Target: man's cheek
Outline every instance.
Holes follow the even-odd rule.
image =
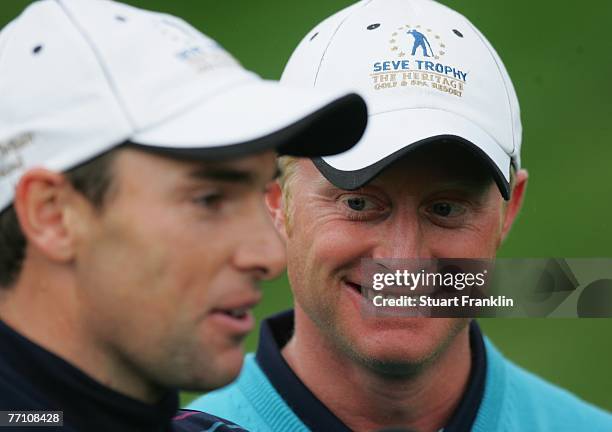
[[[354,227],[343,224],[335,224],[320,230],[316,234],[312,243],[314,253],[318,260],[324,263],[350,260],[368,253],[371,234],[364,230],[355,229]]]

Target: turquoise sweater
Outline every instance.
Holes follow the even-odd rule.
[[[472,431],[479,432],[502,431],[506,432],[555,431],[582,432],[612,432],[612,415],[577,398],[570,393],[549,383],[511,363],[485,338],[487,361],[487,369],[484,395]],[[240,377],[231,385],[202,397],[193,402],[188,408],[204,411],[220,417],[226,418],[254,432],[293,432],[308,431],[308,429],[293,412],[276,391],[258,365],[253,354],[248,354]]]

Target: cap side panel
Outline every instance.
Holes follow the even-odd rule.
[[[325,56],[329,47],[333,41],[336,34],[341,28],[344,23],[357,11],[358,5],[362,8],[366,6],[374,0],[363,0],[363,1],[355,5],[354,6],[350,13],[346,14],[338,24],[336,28],[329,39],[327,44],[323,52],[318,66],[316,72],[313,85],[316,86],[319,72],[323,63],[325,59]]]
[[[513,148],[511,153],[515,159],[514,155],[518,153],[517,151],[520,146],[520,142],[517,143],[517,134],[519,134],[523,131],[517,131],[517,120],[518,120],[520,126],[520,114],[515,112],[513,106],[518,107],[518,102],[514,88],[511,83],[507,70],[501,59],[494,48],[483,34],[467,19],[464,19],[487,48],[489,53],[493,60],[502,78],[502,80],[506,94],[507,107],[510,115],[511,121],[512,138]],[[517,113],[519,118],[517,119]]]
[[[4,208],[13,200],[15,188],[24,172],[34,167],[42,167],[57,171],[63,171],[109,149],[126,138],[132,130],[100,70],[99,65],[89,46],[58,1],[45,0],[32,3],[11,24],[9,37],[3,32],[2,61],[0,65],[0,180],[0,207]]]
[[[67,6],[62,0],[56,0],[66,15],[91,49],[94,55],[111,92],[115,98],[125,117],[133,129],[136,129],[136,123],[130,113],[125,102],[121,96],[111,74],[104,65],[101,54],[91,38]]]
[[[290,57],[284,68],[280,81],[284,83],[301,87],[314,87],[322,59],[323,55],[337,30],[339,24],[345,16],[351,14],[354,9],[359,7],[360,3],[355,3],[328,17],[311,29],[302,39]],[[299,57],[295,54],[299,52]]]
[[[11,31],[13,26],[13,22],[8,23],[5,27],[1,29],[0,34],[0,67],[1,67],[3,59],[4,50],[5,46],[7,46],[9,41],[12,37],[13,36],[13,32]]]

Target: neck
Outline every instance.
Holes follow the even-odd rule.
[[[295,373],[320,401],[351,429],[356,431],[373,430],[399,425],[421,431],[437,431],[444,427],[458,405],[467,386],[471,364],[469,341],[469,325],[464,328],[434,361],[420,368],[419,372],[402,377],[384,375],[358,363],[331,342],[317,327],[300,308],[295,306],[295,334],[282,351],[283,356]]]
[[[69,270],[64,268],[53,268],[32,258],[25,262],[18,283],[0,293],[0,319],[19,333],[38,345],[67,361],[98,382],[115,391],[146,403],[155,403],[161,398],[162,392],[142,377],[110,347],[98,338],[89,326],[87,309],[80,299],[77,285]]]

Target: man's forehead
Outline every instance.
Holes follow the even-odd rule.
[[[166,154],[162,154],[152,151],[126,147],[117,150],[117,173],[121,176],[133,177],[136,172],[141,176],[147,174],[159,177],[179,179],[183,177],[198,180],[224,181],[234,183],[254,183],[267,182],[274,178],[276,170],[275,153],[271,151],[259,153],[239,158],[232,158],[216,160],[201,160],[170,157]]]

